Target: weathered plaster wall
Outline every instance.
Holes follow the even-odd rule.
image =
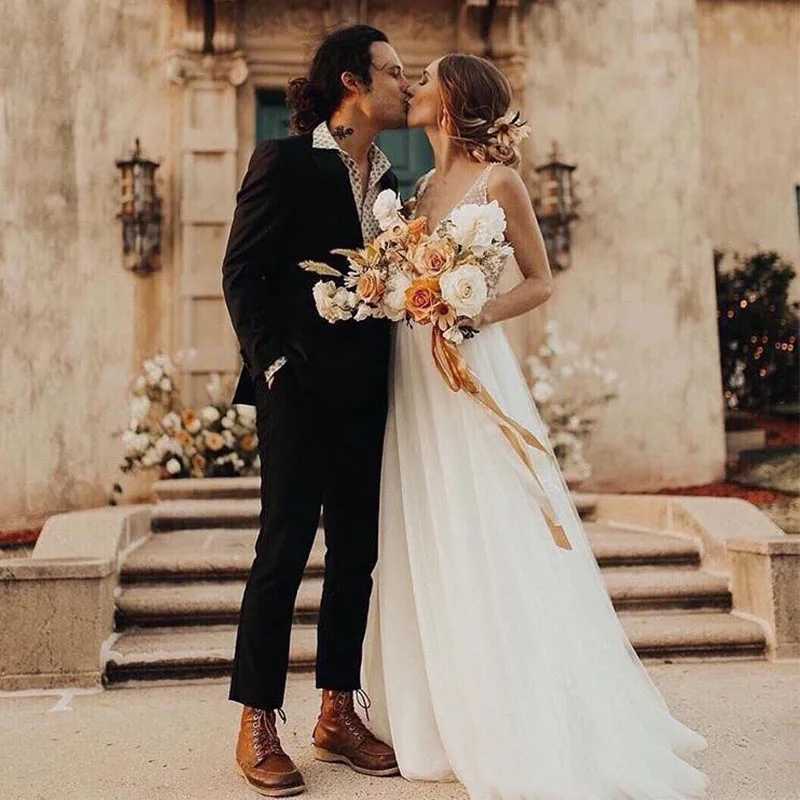
[[[700,42],[701,92],[704,179],[706,184],[710,234],[715,247],[734,250],[773,249],[780,252],[800,270],[800,234],[795,187],[800,185],[800,2],[796,0],[698,0],[697,20]],[[800,280],[794,279],[792,290],[793,299],[800,299]]]
[[[0,0],[3,34],[0,49],[0,381],[0,528],[31,524],[57,510],[105,503],[121,449],[110,433],[126,422],[126,390],[137,358],[170,340],[170,227],[166,228],[165,272],[144,280],[122,270],[116,158],[129,153],[137,134],[149,154],[162,159],[161,189],[168,219],[171,215],[170,175],[171,87],[163,78],[161,65],[170,22],[169,4],[159,0],[76,0],[29,3],[22,0]]]
[[[708,237],[702,177],[699,61],[694,0],[563,0],[555,4],[534,4],[530,21],[529,108],[536,162],[544,160],[553,138],[579,166],[581,218],[576,224],[573,266],[559,277],[549,311],[567,337],[590,349],[605,348],[622,381],[620,397],[602,413],[599,430],[587,453],[595,473],[589,485],[595,489],[642,490],[707,482],[721,476],[725,456],[711,243]]]

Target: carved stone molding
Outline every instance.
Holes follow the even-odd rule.
[[[214,19],[214,27],[212,37],[212,45],[215,53],[225,53],[235,51],[237,46],[236,23],[238,0],[215,0],[214,5],[215,10]]]
[[[180,45],[188,52],[202,53],[205,46],[205,3],[201,0],[185,0],[185,23],[180,38]]]
[[[201,54],[183,51],[177,51],[168,55],[165,61],[165,76],[173,83],[180,85],[196,80],[226,81],[233,86],[243,85],[249,74],[248,66],[243,54],[238,52],[223,55]]]
[[[494,59],[507,58],[524,54],[522,29],[526,11],[521,8],[520,0],[461,0],[458,16],[457,49],[461,52],[466,52]]]

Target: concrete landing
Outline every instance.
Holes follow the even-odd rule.
[[[252,800],[257,797],[233,771],[233,749],[240,708],[227,700],[227,680],[115,689],[97,694],[0,695],[0,751],[3,755],[0,785],[2,800],[34,800],[41,797],[74,800]],[[692,762],[709,775],[710,785],[707,800],[796,800],[800,777],[797,743],[800,739],[800,668],[797,663],[778,664],[750,661],[648,667],[650,674],[664,694],[674,716],[705,735],[710,746]],[[286,704],[288,724],[280,727],[283,742],[305,776],[309,791],[300,797],[322,800],[469,800],[461,785],[410,782],[401,777],[384,779],[359,776],[343,766],[314,762],[309,742],[319,703],[312,676],[290,676]]]

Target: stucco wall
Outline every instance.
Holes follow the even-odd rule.
[[[31,523],[56,510],[104,503],[121,449],[110,433],[126,422],[125,394],[136,358],[166,341],[171,323],[169,226],[166,230],[165,273],[143,280],[123,271],[115,159],[129,153],[136,135],[151,156],[168,157],[172,124],[168,94],[175,89],[164,80],[161,66],[170,20],[169,4],[159,0],[73,0],[30,3],[19,0],[0,0],[3,34],[0,49],[0,410],[0,529]],[[167,218],[171,217],[169,181],[161,180]],[[168,177],[171,165],[165,160],[161,172]]]
[[[622,382],[619,398],[602,413],[600,428],[587,453],[595,472],[590,484],[594,489],[639,490],[707,482],[720,476],[725,456],[711,243],[708,237],[702,177],[698,50],[694,0],[629,0],[623,1],[563,0],[555,4],[534,4],[530,22],[529,112],[537,162],[545,159],[552,138],[558,140],[566,157],[577,161],[581,216],[574,229],[575,242],[572,268],[559,276],[549,311],[567,337],[588,348],[606,348]]]
[[[710,234],[715,247],[744,251],[758,248],[779,250],[800,272],[800,238],[795,186],[800,185],[800,2],[796,0],[698,0],[697,15],[700,49],[704,179],[706,183]],[[800,299],[800,280],[796,278],[791,289],[792,299]]]

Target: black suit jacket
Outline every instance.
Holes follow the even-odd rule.
[[[318,315],[311,290],[320,277],[297,266],[302,260],[318,260],[344,268],[345,260],[330,254],[333,248],[356,248],[364,246],[361,227],[346,166],[337,151],[313,148],[311,133],[285,139],[265,141],[255,149],[237,198],[237,204],[222,267],[223,292],[244,363],[232,402],[255,404],[254,383],[277,358],[284,355],[301,383],[324,392],[327,398],[358,407],[385,399],[391,326],[385,319],[328,323]],[[397,179],[391,170],[382,177],[381,188],[397,189]]]

